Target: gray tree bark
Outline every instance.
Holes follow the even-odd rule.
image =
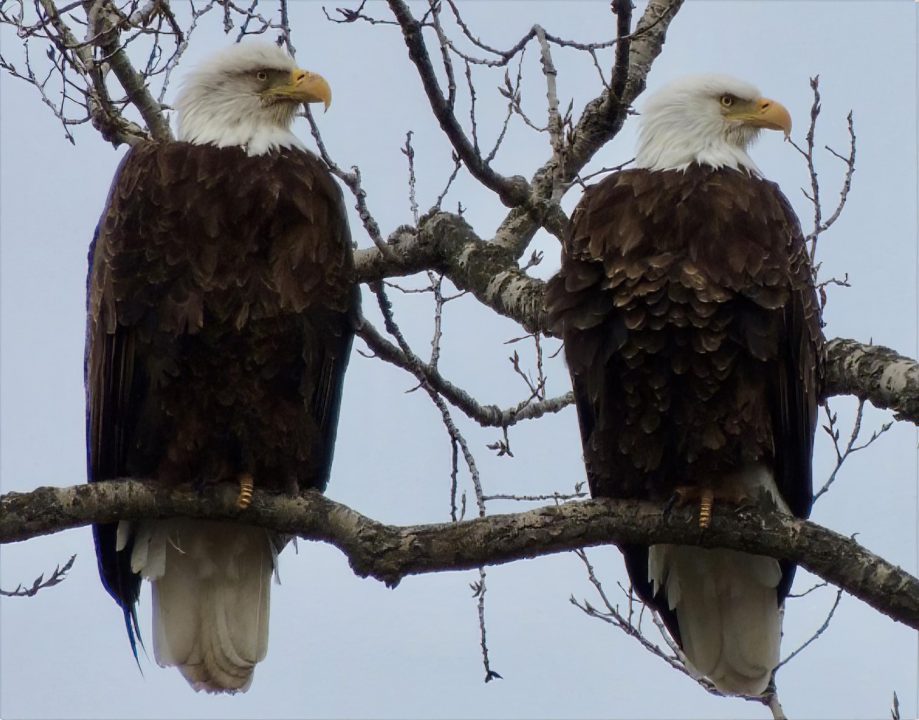
[[[794,561],[896,620],[919,630],[919,580],[847,538],[814,523],[773,512],[716,507],[710,527],[701,530],[695,513],[684,507],[666,511],[652,502],[595,500],[554,505],[510,515],[493,515],[469,521],[399,527],[380,523],[312,491],[294,497],[278,496],[256,491],[251,506],[241,511],[234,505],[239,488],[224,484],[199,493],[188,489],[165,489],[149,481],[124,479],[63,488],[43,487],[28,493],[11,493],[0,497],[0,543],[16,542],[90,523],[160,517],[181,516],[242,521],[306,539],[331,543],[345,554],[356,575],[373,577],[395,587],[407,575],[477,568],[602,544],[663,542],[736,549]]]

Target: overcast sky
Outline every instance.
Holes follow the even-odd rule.
[[[505,678],[484,685],[471,571],[410,578],[394,590],[353,576],[343,555],[327,545],[303,543],[281,555],[282,585],[273,588],[270,650],[247,694],[231,698],[194,694],[176,670],[162,670],[142,654],[139,671],[131,656],[120,613],[98,581],[90,529],[83,528],[2,548],[1,586],[8,591],[78,554],[67,581],[30,599],[3,598],[0,622],[0,713],[4,718],[311,717],[767,717],[767,709],[741,700],[715,698],[638,647],[632,639],[570,606],[570,595],[598,603],[579,560],[569,553],[488,570],[487,613],[492,666]],[[845,113],[854,110],[859,157],[851,198],[840,222],[821,240],[822,277],[849,275],[851,289],[831,288],[826,335],[869,340],[917,356],[917,4],[912,2],[689,2],[676,18],[648,83],[650,91],[686,72],[723,72],[751,81],[789,108],[802,142],[811,101],[808,78],[819,73],[824,102],[818,143],[846,149]],[[82,368],[86,250],[122,148],[114,150],[87,127],[77,128],[75,148],[30,86],[0,76],[0,238],[2,242],[2,427],[2,492],[82,482],[85,478]],[[323,74],[334,88],[334,105],[318,119],[330,151],[341,166],[361,165],[370,206],[385,233],[411,220],[401,148],[406,130],[414,130],[421,210],[434,201],[452,167],[448,146],[433,121],[398,30],[390,26],[330,25],[319,2],[294,2],[291,21],[300,65]],[[449,520],[449,442],[438,415],[407,374],[354,353],[349,371],[329,496],[383,522],[409,524]],[[887,716],[896,690],[904,718],[917,716],[917,634],[845,595],[827,632],[778,674],[781,700],[788,714],[802,718]],[[812,519],[917,572],[917,461],[915,428],[900,424],[848,463],[833,490],[816,504]],[[498,458],[486,448],[499,434],[463,424],[489,493],[567,491],[583,478],[574,409],[512,430],[514,458]],[[509,406],[527,395],[506,359],[522,329],[464,299],[446,306],[443,373],[484,401]],[[606,2],[467,2],[467,21],[491,45],[509,46],[536,21],[557,35],[584,41],[607,39],[615,30]],[[813,213],[799,189],[809,182],[799,155],[772,132],[751,153],[764,173],[783,187],[808,229]],[[556,50],[560,99],[576,113],[598,92],[599,81],[590,61]],[[503,173],[528,175],[547,158],[546,139],[515,124],[494,164]],[[826,588],[787,606],[783,654],[797,648],[822,622],[835,594]],[[467,218],[484,238],[492,233],[505,212],[494,196],[461,178],[445,205],[464,204]],[[504,112],[501,71],[478,82],[479,126],[486,147],[496,135]],[[398,318],[418,351],[426,351],[432,326],[429,299],[412,295],[398,306]],[[534,47],[527,54],[524,106],[537,123],[545,122],[545,96]],[[598,548],[588,552],[610,594],[625,576],[616,548]],[[632,158],[636,122],[630,122],[587,170]],[[227,43],[215,15],[192,41],[188,64]],[[843,164],[822,152],[820,165],[823,196],[833,205]],[[834,464],[833,448],[821,430],[815,466],[816,483],[825,480]],[[547,362],[551,395],[568,390],[567,374],[560,359]],[[539,239],[546,258],[536,274],[546,277],[558,269],[558,243]],[[16,56],[18,40],[6,26],[0,30],[3,54]],[[144,636],[149,639],[149,592],[145,586],[139,613]],[[844,434],[855,403],[835,399]],[[869,409],[864,426],[877,428],[890,414]],[[352,214],[353,235],[362,248],[371,244]],[[495,513],[529,508],[527,504],[493,503]],[[531,345],[519,344],[525,367],[534,365]],[[796,590],[809,588],[813,579],[799,571]],[[564,201],[569,212],[578,198],[576,189]]]

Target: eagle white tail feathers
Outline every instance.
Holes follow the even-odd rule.
[[[656,545],[649,548],[648,575],[655,593],[664,592],[670,608],[676,612],[684,652],[695,672],[710,679],[720,691],[730,694],[754,696],[764,692],[779,661],[783,611],[777,599],[777,589],[782,577],[781,566],[773,558],[730,550],[674,545]],[[762,466],[756,466],[725,480],[742,488],[752,495],[764,488],[783,511],[789,511],[775,486],[771,473]]]
[[[657,544],[649,549],[649,575],[657,589],[663,587],[670,607],[676,612],[685,655],[697,674],[707,677],[725,694],[760,695],[766,688],[779,659],[782,619],[782,610],[777,602],[776,589],[781,577],[780,565],[774,559],[728,550]]]
[[[184,519],[147,521],[134,525],[133,569],[152,582],[154,655],[159,666],[176,666],[196,691],[229,692],[246,691],[251,684],[255,665],[266,656],[268,637],[270,584],[276,561],[276,539],[265,529],[236,524]],[[128,530],[119,527],[119,545],[124,547]]]

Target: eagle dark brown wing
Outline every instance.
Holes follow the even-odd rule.
[[[574,214],[559,273],[548,283],[547,300],[551,328],[563,337],[575,395],[589,483],[594,496],[666,500],[677,486],[700,485],[759,462],[772,469],[778,489],[794,514],[806,518],[812,502],[811,465],[818,393],[818,361],[822,339],[817,300],[798,220],[776,185],[741,171],[692,166],[684,172],[635,169],[617,173],[588,189]],[[660,597],[654,597],[648,576],[648,548],[622,547],[634,586],[661,613],[675,637],[680,638],[675,615]],[[777,597],[780,603],[788,592],[795,567],[785,563]]]
[[[321,162],[306,151],[286,150],[249,158],[241,148],[219,148],[181,143],[145,143],[131,149],[118,170],[90,252],[86,362],[88,461],[90,482],[130,476],[200,484],[232,479],[249,472],[260,487],[281,492],[295,487],[324,489],[329,477],[346,364],[349,356],[359,292],[354,283],[352,250],[341,192]],[[141,578],[130,570],[131,542],[119,550],[116,524],[93,527],[100,570],[106,588],[124,609],[133,645],[136,622],[131,620]]]

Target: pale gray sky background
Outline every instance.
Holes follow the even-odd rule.
[[[142,654],[140,673],[131,657],[120,613],[98,580],[89,527],[2,548],[1,585],[10,590],[78,554],[67,581],[30,599],[3,598],[0,619],[0,714],[5,718],[306,717],[767,717],[765,707],[739,700],[714,698],[639,648],[631,639],[570,606],[569,595],[597,602],[578,558],[564,554],[490,569],[487,615],[492,665],[505,679],[484,685],[471,572],[409,578],[396,590],[353,576],[343,555],[329,546],[306,543],[281,555],[281,584],[273,589],[270,647],[248,694],[232,697],[195,695],[175,670],[162,670]],[[823,104],[819,143],[846,149],[845,114],[853,109],[859,141],[857,168],[850,202],[841,220],[821,241],[822,276],[849,274],[852,289],[831,289],[826,334],[880,343],[915,357],[917,292],[917,6],[914,2],[690,2],[678,15],[648,82],[650,91],[686,72],[726,72],[750,81],[791,109],[801,142],[811,101],[808,77],[820,73]],[[30,86],[1,76],[0,183],[2,258],[2,491],[26,491],[41,485],[71,485],[85,480],[82,368],[86,250],[120,156],[87,127],[77,129],[74,148]],[[403,135],[414,130],[421,210],[432,204],[452,166],[448,145],[433,120],[397,28],[328,24],[319,2],[293,2],[292,23],[299,64],[322,73],[333,85],[335,104],[319,121],[332,156],[344,166],[361,165],[370,207],[385,233],[410,220]],[[438,415],[407,374],[355,354],[350,367],[329,496],[381,521],[404,524],[449,519],[449,442]],[[826,634],[779,673],[780,696],[789,715],[804,718],[888,716],[894,690],[900,696],[902,717],[917,717],[917,634],[846,595]],[[848,463],[835,488],[815,506],[813,518],[915,573],[917,565],[917,431],[902,423]],[[463,423],[489,493],[567,490],[583,478],[574,409],[512,430],[514,458],[498,458],[484,447],[499,436]],[[526,395],[506,360],[521,329],[464,299],[446,307],[443,372],[484,401],[510,405]],[[607,2],[465,2],[468,23],[491,45],[508,46],[536,21],[560,36],[585,41],[605,39],[615,33]],[[771,132],[754,148],[753,157],[767,176],[781,184],[808,228],[812,213],[799,188],[808,183],[805,167],[792,147]],[[783,652],[791,652],[820,625],[835,593],[824,589],[787,605]],[[591,62],[556,50],[560,98],[577,113],[599,90]],[[545,139],[517,125],[495,163],[500,172],[528,175],[548,157]],[[498,201],[466,178],[450,193],[448,208],[461,201],[473,226],[487,238],[505,214]],[[494,138],[505,109],[495,74],[479,83],[479,126],[485,138]],[[426,349],[432,323],[426,297],[410,296],[397,315],[419,351]],[[539,123],[546,113],[536,49],[528,51],[524,106]],[[225,44],[216,14],[193,40],[184,67]],[[636,124],[632,121],[587,170],[632,158]],[[625,574],[614,547],[588,551],[610,593]],[[834,204],[843,163],[820,154],[824,198]],[[831,445],[821,431],[815,465],[819,483],[834,465]],[[537,274],[546,277],[558,268],[558,243],[542,238],[537,244],[547,255]],[[552,395],[568,389],[567,375],[560,359],[548,363]],[[145,588],[139,614],[145,637],[149,637],[149,591]],[[8,28],[1,28],[2,52],[13,54],[19,41]],[[889,415],[870,409],[864,424],[877,428]],[[833,400],[842,420],[850,417],[854,401]],[[363,248],[370,242],[352,215],[353,234]],[[490,507],[495,512],[528,508],[507,503]],[[800,571],[796,588],[808,588],[812,579]],[[579,196],[575,189],[564,202],[569,211]],[[530,346],[516,346],[531,367]]]

